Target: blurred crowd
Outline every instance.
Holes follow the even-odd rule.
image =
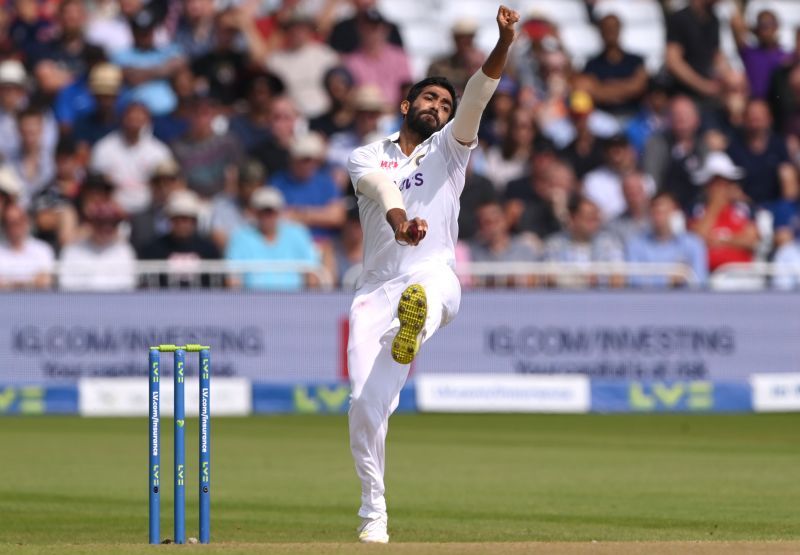
[[[135,269],[137,260],[164,260],[174,277],[205,260],[292,261],[321,266],[336,284],[352,284],[359,273],[363,235],[345,163],[352,149],[397,131],[401,122],[398,104],[416,78],[399,27],[383,15],[374,0],[287,0],[265,3],[255,0],[5,0],[0,15],[0,288],[52,288],[105,290],[141,287]],[[665,1],[666,53],[662,69],[649,73],[643,58],[621,47],[622,18],[585,0],[586,13],[601,35],[603,48],[582,67],[575,67],[560,38],[560,28],[539,13],[526,14],[506,72],[486,112],[467,175],[460,216],[459,264],[528,262],[685,264],[700,283],[726,263],[770,260],[798,265],[800,228],[800,29],[793,52],[779,46],[779,14],[764,10],[750,23],[741,4],[729,22],[738,51],[736,61],[723,56],[714,0],[688,0],[682,8]],[[452,52],[432,61],[426,74],[447,76],[460,91],[487,56],[474,42],[479,23],[464,17],[441,31],[452,36]],[[248,273],[227,282],[232,287],[292,290],[320,282],[318,273],[290,272]],[[684,276],[591,276],[580,285],[677,287],[686,284]],[[518,279],[473,278],[466,285],[575,285],[552,275]]]

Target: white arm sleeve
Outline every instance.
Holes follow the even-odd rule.
[[[500,79],[492,79],[485,74],[481,68],[470,78],[467,83],[453,122],[452,131],[454,137],[460,142],[467,143],[474,141],[477,136],[482,114],[498,85]]]
[[[358,192],[379,203],[382,207],[385,213],[394,208],[405,210],[404,202],[401,194],[397,186],[389,177],[385,172],[377,171],[365,175],[359,179],[356,187]]]

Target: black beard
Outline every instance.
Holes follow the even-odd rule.
[[[409,129],[421,136],[422,140],[425,140],[433,134],[441,129],[442,126],[439,123],[438,115],[431,111],[421,112],[417,109],[411,106],[406,117]],[[426,114],[430,115],[435,119],[436,124],[432,125],[425,120],[422,116]]]

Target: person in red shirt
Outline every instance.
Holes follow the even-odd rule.
[[[743,201],[745,197],[738,183],[744,176],[743,170],[735,166],[726,153],[714,152],[708,155],[702,168],[695,176],[695,183],[705,186],[705,200],[695,210],[694,217],[690,225],[691,229],[703,238],[707,246],[710,272],[725,264],[739,262],[752,262],[759,240],[758,231],[752,219],[752,213],[749,206]]]

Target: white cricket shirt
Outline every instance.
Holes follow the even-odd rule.
[[[446,264],[455,269],[455,247],[458,237],[459,198],[464,186],[466,168],[471,150],[477,145],[477,140],[470,145],[462,145],[452,136],[452,121],[418,146],[409,157],[404,154],[397,143],[399,133],[354,150],[348,161],[348,170],[357,195],[361,223],[364,234],[364,251],[363,270],[359,284],[385,281],[434,263]],[[428,223],[427,235],[417,247],[401,246],[396,243],[392,230],[386,220],[384,210],[378,202],[359,194],[357,184],[362,177],[376,171],[385,171],[400,189],[409,219],[419,217]]]

